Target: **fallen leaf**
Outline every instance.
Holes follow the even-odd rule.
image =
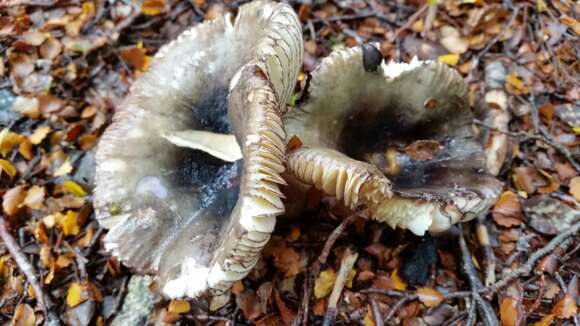
[[[441,37],[440,42],[443,47],[451,53],[456,54],[460,54],[464,53],[468,50],[469,46],[468,41],[462,38],[459,31],[453,27],[446,25],[440,29]]]
[[[560,17],[560,22],[565,25],[571,29],[579,36],[580,36],[580,22],[577,20],[565,14]]]
[[[516,95],[520,95],[529,93],[530,90],[528,86],[525,85],[524,81],[523,81],[514,73],[512,73],[506,76],[506,87],[508,91]]]
[[[26,192],[24,186],[20,185],[10,189],[4,194],[2,198],[3,200],[2,204],[4,212],[8,215],[12,215],[16,214],[21,207],[24,200],[26,196]]]
[[[59,224],[65,236],[73,235],[77,235],[78,234],[80,230],[77,219],[78,214],[76,212],[69,210],[59,222]]]
[[[177,300],[173,299],[169,304],[168,309],[169,312],[174,313],[180,314],[188,312],[192,309],[191,308],[189,301],[181,300]]]
[[[21,302],[16,308],[11,322],[11,326],[36,326],[36,317],[33,309],[27,304]]]
[[[328,268],[320,273],[318,277],[316,278],[314,286],[314,294],[316,299],[320,299],[325,297],[329,295],[332,290],[334,283],[336,279],[336,272],[332,268]]]
[[[549,315],[545,315],[540,321],[535,322],[533,326],[550,326],[552,323],[555,317],[555,314],[547,314]]]
[[[22,141],[19,146],[19,152],[25,159],[30,160],[33,158],[33,154],[32,152],[33,146],[31,142],[30,142],[28,138],[23,138]]]
[[[501,300],[500,306],[500,314],[502,326],[515,326],[518,320],[517,305],[516,307],[517,301],[510,297],[506,297]]]
[[[406,290],[407,286],[407,284],[400,276],[397,269],[394,269],[391,274],[391,278],[393,282],[395,290],[403,291]]]
[[[439,56],[437,59],[438,61],[446,64],[453,67],[453,66],[457,65],[460,59],[460,55],[451,53],[452,54],[447,54]]]
[[[36,128],[32,135],[28,136],[29,141],[34,145],[39,145],[46,137],[51,130],[52,129],[48,126],[43,126]]]
[[[323,299],[320,300],[316,301],[316,302],[313,306],[312,311],[314,315],[319,316],[321,317],[325,315],[327,302]]]
[[[425,306],[429,307],[433,307],[437,306],[444,300],[444,296],[438,291],[435,289],[427,287],[422,287],[417,289],[417,294],[419,299]]]
[[[279,312],[285,325],[288,326],[292,325],[294,320],[296,317],[296,312],[287,306],[280,296],[279,292],[275,289],[274,290],[274,299]]]
[[[293,136],[292,136],[288,142],[287,149],[288,152],[291,152],[303,146],[303,144],[299,137],[295,135]]]
[[[578,201],[580,201],[580,176],[576,176],[570,180],[569,187],[569,193],[574,196],[574,198]]]
[[[27,206],[32,209],[40,209],[43,207],[43,203],[45,195],[45,188],[41,186],[35,185],[28,189],[28,190],[23,204]]]
[[[506,191],[501,194],[499,199],[495,205],[492,210],[492,216],[494,220],[498,225],[506,227],[511,227],[522,223],[522,212],[521,205],[518,198],[516,194],[510,191]]]
[[[71,172],[72,172],[73,168],[72,164],[71,164],[69,159],[67,158],[59,167],[54,173],[53,175],[56,177],[67,175]]]
[[[72,180],[65,180],[64,182],[63,180],[63,185],[67,191],[77,197],[85,197],[87,194],[83,187],[74,181]]]
[[[557,302],[555,306],[553,307],[552,312],[560,319],[565,319],[573,317],[577,314],[577,307],[576,302],[572,296],[567,293],[561,300]]]
[[[141,71],[145,71],[148,67],[150,59],[146,54],[146,49],[138,47],[129,47],[121,50],[121,57],[133,68]]]
[[[153,16],[159,15],[165,11],[166,7],[165,0],[144,0],[141,7],[141,12],[146,15]]]
[[[33,119],[37,119],[40,115],[40,108],[38,99],[33,97],[33,98],[18,96],[15,100],[12,105],[12,110],[22,115]]]
[[[85,301],[89,298],[88,292],[86,286],[85,286],[78,282],[74,282],[70,284],[70,285],[67,291],[67,295],[66,300],[68,307],[74,307],[81,303]]]
[[[372,312],[372,309],[370,305],[368,305],[367,308],[367,313],[366,313],[363,321],[363,325],[366,326],[374,326],[376,325],[374,319]]]
[[[17,171],[13,164],[9,161],[4,159],[0,159],[0,173],[3,172],[5,172],[11,178],[15,176],[17,172]]]

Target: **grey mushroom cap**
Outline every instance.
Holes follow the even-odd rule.
[[[468,220],[485,211],[494,203],[502,188],[502,184],[486,173],[483,147],[476,141],[472,128],[472,116],[467,99],[467,87],[457,72],[441,63],[412,60],[409,64],[379,62],[378,66],[369,68],[368,58],[360,47],[335,51],[323,61],[313,74],[306,100],[302,105],[287,114],[285,121],[289,138],[297,135],[305,146],[289,154],[288,170],[301,181],[321,189],[327,194],[344,200],[346,205],[393,227],[406,228],[421,236],[425,231],[441,232],[459,221]]]
[[[288,5],[263,0],[241,6],[235,21],[228,15],[198,25],[186,31],[175,40],[158,51],[149,70],[133,84],[130,92],[118,109],[111,124],[102,137],[97,150],[95,204],[97,218],[103,226],[110,229],[105,239],[105,246],[126,265],[140,272],[155,275],[162,293],[169,297],[197,297],[207,292],[217,296],[227,291],[233,282],[243,278],[254,266],[275,225],[276,217],[284,210],[278,185],[284,182],[280,175],[284,170],[285,156],[285,133],[281,117],[286,109],[285,105],[293,89],[302,61],[302,39],[301,26],[296,15]]]

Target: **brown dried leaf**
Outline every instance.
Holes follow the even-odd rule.
[[[561,300],[557,302],[555,306],[553,307],[552,312],[560,319],[565,319],[573,317],[577,314],[577,306],[575,301],[571,294],[567,293]]]
[[[574,196],[574,198],[578,201],[580,201],[580,176],[576,176],[570,180],[569,187],[569,193]]]
[[[292,325],[294,320],[296,316],[296,312],[287,306],[280,296],[279,292],[275,289],[274,290],[274,299],[279,312],[285,325],[288,326]]]
[[[32,209],[36,209],[37,210],[42,208],[45,195],[45,188],[42,186],[34,185],[28,190],[23,204],[27,206]]]
[[[433,307],[437,306],[444,300],[444,296],[438,291],[435,289],[427,287],[422,287],[417,289],[417,294],[419,299],[425,306],[429,307]]]
[[[16,214],[21,207],[25,197],[26,197],[26,192],[24,186],[20,185],[12,188],[7,191],[3,196],[3,202],[2,204],[4,212],[8,215],[12,215]]]
[[[511,227],[522,223],[522,211],[520,203],[518,198],[516,194],[510,191],[506,191],[502,193],[499,199],[493,208],[492,213],[493,218],[496,223],[501,226],[507,227]]]
[[[535,322],[533,326],[548,326],[552,325],[552,323],[555,317],[555,314],[547,314],[549,315],[545,315],[540,321]]]

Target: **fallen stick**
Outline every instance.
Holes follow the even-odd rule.
[[[56,313],[52,311],[53,304],[48,296],[44,292],[37,276],[37,272],[31,264],[14,238],[8,230],[3,216],[0,215],[0,236],[6,248],[15,261],[19,268],[26,277],[32,288],[37,301],[45,315],[46,321],[46,325],[60,325],[60,322]]]

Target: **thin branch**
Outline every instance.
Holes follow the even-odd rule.
[[[36,300],[45,314],[47,321],[47,325],[60,325],[60,322],[56,313],[52,310],[53,304],[48,295],[45,294],[37,276],[37,272],[32,265],[14,238],[7,229],[4,217],[0,215],[0,236],[6,248],[15,261],[19,268],[26,277],[33,290]]]
[[[580,165],[574,158],[570,152],[565,146],[550,139],[546,136],[544,131],[540,130],[543,135],[532,134],[524,132],[513,132],[496,128],[492,126],[490,126],[479,120],[474,120],[474,123],[481,126],[489,129],[495,131],[514,137],[521,138],[519,142],[524,142],[530,140],[536,140],[541,141],[552,147],[561,153],[571,164],[576,170],[580,172]]]
[[[506,274],[503,274],[500,280],[491,286],[483,290],[484,293],[494,293],[515,279],[522,276],[528,275],[532,272],[533,268],[538,260],[550,253],[559,246],[565,251],[572,243],[574,241],[565,241],[570,237],[576,235],[580,230],[580,222],[579,221],[555,237],[547,244],[542,248],[536,251],[530,256],[526,262],[516,269]]]
[[[344,253],[340,268],[333,287],[332,291],[328,300],[328,305],[323,324],[325,326],[333,325],[335,317],[338,303],[349,273],[352,269],[358,257],[358,253],[352,253],[348,247]]]
[[[489,326],[499,326],[499,321],[498,321],[493,308],[490,303],[485,300],[480,296],[479,292],[484,286],[478,276],[472,261],[472,256],[467,246],[463,232],[462,224],[459,225],[460,231],[459,244],[462,257],[462,266],[465,273],[467,275],[472,294],[472,301],[477,307],[478,314],[481,318],[484,325]]]

